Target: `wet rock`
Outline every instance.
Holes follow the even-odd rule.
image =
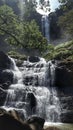
[[[64,63],[60,62],[59,64],[58,62],[55,72],[55,86],[62,87],[68,87],[66,86],[70,87],[68,86],[73,86],[73,62],[71,66],[71,62],[69,66],[69,63],[65,63],[64,61]]]
[[[0,129],[3,130],[10,130],[8,129],[13,130],[32,130],[29,125],[25,123],[26,124],[24,124],[17,120],[13,117],[7,114],[4,114],[0,116]]]
[[[10,59],[4,52],[0,51],[0,69],[10,69],[11,65],[11,60]]]
[[[7,89],[8,89],[11,84],[10,80],[9,82],[8,80],[7,82],[2,84],[2,88],[6,90]]]
[[[35,130],[42,130],[44,125],[45,120],[44,119],[40,117],[33,116],[26,121],[31,127],[32,129],[33,127],[34,125]]]
[[[4,103],[6,98],[7,92],[8,91],[3,90],[5,89],[0,88],[0,105],[1,107]]]
[[[0,107],[0,115],[7,114],[13,117],[17,120],[23,123],[24,121],[24,120],[21,116],[21,109],[19,113],[19,110],[13,109],[6,110],[6,108],[2,107]]]
[[[7,87],[8,89],[8,87],[12,82],[13,84],[13,72],[10,70],[2,70],[4,71],[0,71],[0,84],[4,84],[2,85],[6,87],[5,88]]]
[[[57,86],[58,90],[58,96],[60,101],[61,107],[61,112],[60,119],[61,117],[61,122],[66,123],[73,123],[73,62],[69,61],[62,61],[58,62],[56,67],[55,74],[55,86]]]
[[[60,119],[61,117],[61,121],[64,123],[73,123],[73,110],[72,112],[70,111],[68,112],[62,113]]]
[[[33,85],[38,86],[38,76],[37,75],[31,76],[33,75],[27,75],[23,77],[23,83],[26,85],[32,85],[35,86]]]
[[[39,117],[32,117],[26,121],[25,122],[21,121],[19,121],[19,119],[16,113],[17,112],[12,111],[14,112],[8,113],[4,110],[2,109],[0,109],[0,129],[2,130],[6,130],[4,129],[9,130],[9,129],[12,130],[43,130],[43,126],[45,121],[43,121],[45,120]]]
[[[61,105],[60,104],[61,111],[60,118],[61,122],[66,123],[73,123],[73,88],[71,87],[62,87],[62,88],[58,90],[58,94],[60,103]]]
[[[36,109],[36,103],[37,105],[36,100],[36,99],[33,93],[28,93],[27,98],[28,103],[29,101],[29,105],[31,112],[35,113]]]
[[[39,62],[40,60],[40,58],[36,56],[30,56],[29,59],[30,62]]]

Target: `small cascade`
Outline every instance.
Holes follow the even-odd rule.
[[[42,32],[43,34],[46,38],[49,43],[50,39],[50,21],[48,16],[47,15],[43,15],[45,16],[42,16]]]
[[[11,60],[11,69],[14,75],[14,83],[11,85],[10,86],[8,90],[6,100],[3,107],[8,111],[14,109],[18,111],[19,113],[23,114],[23,119],[24,119],[32,115],[36,115],[42,117],[47,121],[52,122],[57,122],[61,119],[59,119],[60,115],[60,106],[59,101],[56,90],[54,86],[54,80],[55,68],[54,64],[52,64],[51,60],[50,62],[46,62],[43,58],[38,58],[38,60],[36,61],[31,61],[29,57],[27,61],[24,61],[24,62],[20,68],[17,67],[15,63],[14,59],[10,58]]]
[[[14,75],[14,81],[13,82],[15,83],[22,84],[22,74],[16,65],[16,64],[14,60],[15,59],[13,59],[9,57],[11,61],[11,69]]]

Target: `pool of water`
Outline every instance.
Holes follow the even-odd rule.
[[[54,127],[52,128],[56,127],[60,129],[61,130],[73,130],[73,124],[67,123],[50,123],[46,122],[45,121],[44,128],[50,127],[48,126],[52,127],[50,126]],[[50,130],[49,128],[48,130]],[[53,130],[54,130],[54,129],[53,128]]]

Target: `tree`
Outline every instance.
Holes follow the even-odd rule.
[[[47,46],[47,40],[44,38],[39,30],[39,28],[36,23],[35,21],[27,22],[23,22],[19,20],[16,14],[14,14],[13,9],[6,5],[4,5],[0,7],[0,35],[1,35],[5,36],[5,40],[9,43],[14,45],[22,47],[22,48],[31,49],[31,48],[40,50],[41,51],[45,51]]]
[[[18,42],[17,33],[19,35],[20,32],[18,26],[19,28],[19,24],[20,25],[18,20],[17,15],[15,15],[12,9],[13,8],[8,7],[10,6],[4,5],[0,7],[0,35],[5,35],[7,41],[8,39],[9,41],[10,37],[14,39],[14,40]]]
[[[14,12],[17,14],[21,13],[20,12],[19,4],[19,0],[0,0],[0,6],[5,4],[11,7],[12,9],[13,7]]]
[[[59,2],[64,3],[60,6],[60,10],[61,8],[63,10],[63,14],[59,17],[59,19],[58,23],[63,30],[68,33],[72,36],[73,36],[73,0],[59,0]]]
[[[45,1],[46,0],[40,0],[39,2],[40,8],[46,12],[50,11],[50,5],[49,0]]]
[[[61,3],[60,8],[61,8],[66,12],[72,9],[73,9],[73,0],[57,0]]]
[[[59,17],[59,21],[58,24],[64,29],[65,29],[66,32],[72,35],[70,36],[73,36],[73,10],[68,11],[70,12],[64,14],[64,15]]]
[[[47,48],[47,40],[44,38],[39,30],[39,28],[34,20],[33,21],[25,23],[24,22],[23,29],[23,35],[24,33],[23,41],[24,41],[22,44],[23,47],[26,48],[31,49],[29,48],[35,49],[39,49],[41,52],[46,50]],[[24,43],[25,42],[25,45]]]
[[[36,8],[37,4],[36,0],[28,0],[30,1],[26,0],[25,0],[24,9],[24,20],[27,21],[31,21],[33,18],[33,16],[36,12]]]

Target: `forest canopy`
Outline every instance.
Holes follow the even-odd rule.
[[[69,35],[73,36],[73,0],[60,0],[58,1],[62,3],[60,7],[60,10],[62,10],[62,14],[59,18],[58,24],[60,25],[58,26],[62,26],[61,27],[65,32],[71,34]]]
[[[22,20],[19,15],[17,15],[11,7],[7,5],[1,5],[0,8],[0,36],[2,36],[6,39],[3,39],[7,42],[16,46],[20,46],[21,48],[32,49],[30,48],[34,49],[38,49],[41,52],[46,50],[47,46],[47,42],[46,38],[43,37],[41,31],[40,33],[39,28],[35,20],[33,19],[32,18],[30,22],[30,20],[26,20],[24,19],[27,14],[28,17],[29,12],[31,16],[31,13],[28,9],[28,13],[26,10],[26,14],[25,12],[24,16]],[[36,11],[35,10],[35,7],[34,6],[35,6],[34,4],[32,10],[31,8],[32,12]],[[25,11],[25,8],[24,9]]]

